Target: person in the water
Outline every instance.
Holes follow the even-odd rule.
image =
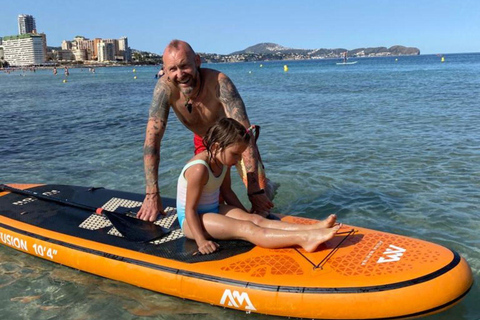
[[[201,60],[188,43],[178,40],[172,40],[166,48],[163,55],[163,68],[165,75],[159,79],[155,88],[149,114],[144,145],[144,164],[146,180],[146,196],[142,206],[137,215],[140,219],[154,221],[160,213],[164,213],[158,180],[158,175],[160,159],[161,141],[165,132],[169,114],[171,109],[183,124],[195,134],[195,153],[205,150],[201,140],[205,135],[208,128],[218,120],[227,117],[234,118],[247,128],[251,125],[246,110],[244,103],[232,81],[224,74],[216,70],[201,68]],[[252,211],[267,214],[274,205],[269,198],[273,198],[273,187],[261,172],[260,154],[253,138],[242,156],[245,167],[245,180],[247,184],[247,191],[252,207]]]

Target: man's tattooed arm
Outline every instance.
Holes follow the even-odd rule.
[[[226,116],[237,120],[247,128],[251,125],[250,124],[244,103],[232,81],[225,75],[221,74],[219,77],[219,81],[217,93],[219,99],[224,107]],[[258,171],[258,151],[255,143],[255,139],[250,139],[253,141],[245,151],[242,156],[247,173],[248,187],[248,194],[259,190]]]
[[[153,97],[150,109],[143,152],[144,154],[144,165],[146,181],[146,193],[153,193],[158,192],[158,171],[160,160],[160,145],[166,128],[169,112],[170,88],[160,80],[158,81],[154,91]]]
[[[226,76],[221,74],[219,78],[217,93],[219,99],[225,108],[225,112],[227,116],[234,119],[238,121],[248,128],[250,124],[246,111],[244,103],[241,97],[232,81]]]

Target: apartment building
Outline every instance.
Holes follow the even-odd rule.
[[[3,37],[4,58],[12,66],[23,66],[44,64],[46,57],[46,38],[45,34],[36,34],[29,33],[25,34]]]
[[[25,34],[32,33],[36,33],[36,27],[35,18],[31,15],[22,14],[18,16],[18,32],[20,35]]]

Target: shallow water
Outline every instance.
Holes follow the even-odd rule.
[[[479,319],[480,241],[478,234],[480,227],[480,107],[480,54],[447,55],[445,64],[436,56],[358,59],[357,65],[335,66],[335,60],[225,64],[209,64],[204,66],[221,70],[232,78],[245,102],[251,122],[262,126],[262,133],[258,143],[270,178],[279,185],[275,199],[276,211],[318,218],[334,212],[342,222],[405,235],[439,243],[459,252],[470,263],[476,283],[465,299],[452,309],[426,319]],[[151,67],[123,68],[98,68],[95,74],[73,68],[65,84],[63,75],[53,76],[50,71],[0,73],[0,182],[55,183],[104,187],[142,193],[144,187],[142,152],[145,125],[157,70]],[[248,317],[244,313],[220,308],[155,293],[60,266],[0,246],[0,302],[0,314],[7,319],[100,319],[113,316],[119,319],[242,319]],[[161,189],[164,196],[176,196],[176,179],[182,166],[192,155],[192,138],[172,113],[162,147]],[[233,185],[245,203],[247,198],[238,178]],[[248,319],[275,319],[275,317],[250,314]],[[282,70],[285,63],[290,66],[287,74]]]

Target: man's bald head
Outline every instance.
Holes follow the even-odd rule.
[[[187,55],[190,58],[194,58],[196,55],[194,51],[190,45],[186,42],[181,40],[175,39],[174,38],[167,46],[164,51],[164,56],[169,54],[173,51],[184,51]]]

